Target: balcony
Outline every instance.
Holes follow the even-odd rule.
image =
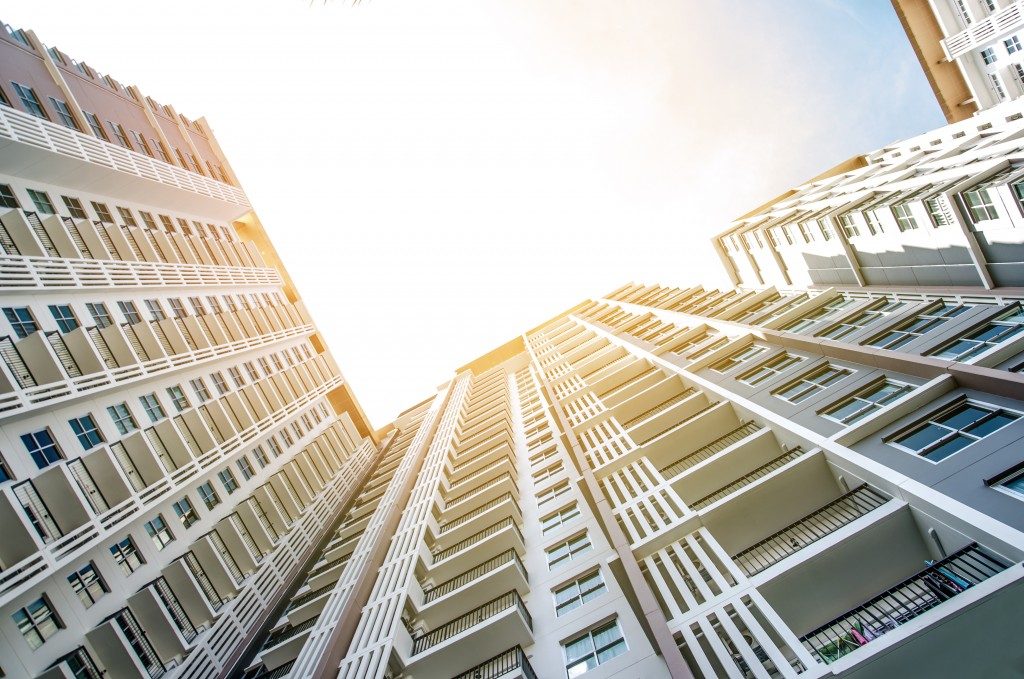
[[[697,511],[704,509],[778,470],[803,456],[806,452],[802,447],[796,447],[786,451],[782,454],[761,465],[732,482],[698,499],[686,502],[691,509]]]
[[[532,643],[532,619],[518,593],[512,590],[461,616],[439,627],[412,639],[412,648],[406,668],[407,672],[418,679],[446,679],[451,676],[451,668],[479,662],[494,657],[510,645],[527,646]]]
[[[450,544],[455,541],[459,541],[472,534],[488,521],[492,521],[499,516],[511,516],[517,523],[521,521],[521,513],[518,506],[516,497],[511,493],[504,493],[498,497],[460,516],[456,517],[445,523],[439,525],[435,545]]]
[[[161,660],[167,663],[186,654],[198,635],[198,631],[186,613],[181,602],[163,577],[155,580],[127,599],[129,607]]]
[[[423,590],[423,601],[416,618],[428,627],[434,627],[442,621],[462,614],[482,604],[492,597],[494,591],[516,590],[521,596],[529,592],[528,575],[515,549],[509,549],[450,579]]]
[[[515,549],[521,552],[525,551],[525,539],[512,517],[507,517],[444,549],[433,551],[429,574],[436,580],[446,580],[455,576],[475,561],[492,558],[509,549]],[[475,560],[466,563],[471,556]]]
[[[620,382],[613,382],[605,386],[603,391],[594,390],[596,394],[609,409],[613,409],[623,402],[656,384],[664,380],[666,376],[662,370],[656,367],[647,367],[636,372],[627,379]]]
[[[515,482],[515,476],[507,471],[497,476],[487,480],[453,497],[446,498],[444,502],[446,515],[450,512],[465,513],[477,508],[506,493],[512,493],[515,497],[519,498],[519,489]]]
[[[266,667],[271,670],[296,659],[312,628],[316,625],[319,618],[315,616],[298,625],[293,626],[289,624],[276,630],[269,635],[260,652],[259,657]]]
[[[39,676],[38,679],[104,679],[106,672],[101,671],[87,649],[81,646],[55,662],[51,668]]]
[[[117,668],[117,677],[135,679],[157,679],[165,674],[166,669],[142,627],[129,609],[124,608],[108,618],[102,623],[85,634],[86,638],[100,663],[107,668]]]
[[[453,679],[513,679],[520,677],[527,679],[538,679],[525,654],[521,647],[516,646],[458,675]]]
[[[672,479],[692,467],[736,445],[762,429],[761,425],[754,422],[749,421],[706,444],[685,455],[659,470],[665,479]]]

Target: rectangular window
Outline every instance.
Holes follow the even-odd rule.
[[[46,192],[32,189],[27,189],[28,194],[35,206],[37,211],[42,214],[57,214],[49,197]]]
[[[150,212],[140,210],[139,213],[143,221],[144,225],[147,230],[157,230],[157,226],[153,216]]]
[[[1024,333],[1024,309],[1018,307],[977,328],[968,332],[937,350],[928,354],[941,358],[963,362],[968,362],[996,347]]]
[[[96,137],[105,141],[110,141],[98,118],[95,114],[87,111],[83,111],[87,121],[94,134]]]
[[[947,226],[952,222],[944,209],[940,198],[937,197],[925,200],[925,204],[933,224],[937,228]]]
[[[967,208],[972,221],[976,224],[985,221],[997,220],[999,215],[989,190],[985,188],[980,188],[974,190],[964,191],[961,195]]]
[[[995,73],[987,73],[991,88],[997,100],[1001,101],[1006,98],[1006,94],[999,76]]]
[[[176,318],[183,318],[187,316],[187,312],[180,298],[169,298],[168,302],[172,311],[172,315]]]
[[[157,515],[154,519],[144,524],[144,528],[151,538],[156,546],[158,550],[162,550],[175,539],[164,519],[161,515]]]
[[[982,59],[985,65],[990,65],[996,61],[997,61],[997,56],[995,52],[994,48],[991,47],[983,49],[979,52],[979,55]]]
[[[112,321],[107,307],[102,303],[86,303],[86,307],[92,316],[97,327],[104,328],[111,325]]]
[[[908,384],[883,379],[839,401],[820,413],[823,416],[845,425],[850,425],[857,422],[882,409],[911,391],[914,387]]]
[[[210,399],[211,395],[205,383],[202,378],[191,379],[189,382],[199,402],[202,403]]]
[[[573,502],[548,515],[541,518],[542,533],[546,534],[564,525],[579,516],[580,512],[577,503]]]
[[[252,451],[254,459],[255,459],[258,465],[262,468],[266,467],[270,461],[264,449],[260,446],[256,446]]]
[[[1004,45],[1008,53],[1012,54],[1022,50],[1022,46],[1021,42],[1018,36],[1014,35],[1004,41]]]
[[[154,299],[146,299],[145,302],[147,308],[151,315],[153,321],[161,321],[166,319],[166,316],[158,300]]]
[[[867,210],[861,213],[864,216],[869,232],[872,236],[884,233],[884,229],[882,225],[881,220],[875,212],[871,210]]]
[[[11,83],[17,95],[26,111],[32,115],[48,121],[49,118],[42,106],[33,88],[12,81]]]
[[[894,350],[906,345],[926,333],[968,310],[970,306],[957,306],[942,302],[925,310],[921,313],[868,340],[862,344],[879,348]]]
[[[190,406],[189,402],[182,389],[178,384],[167,388],[167,393],[175,407],[176,411],[181,412]]]
[[[247,480],[251,479],[255,475],[255,471],[253,468],[251,463],[246,456],[243,456],[238,460],[237,465],[244,479]]]
[[[14,332],[18,338],[23,339],[38,331],[38,327],[28,307],[7,307],[3,309],[5,316],[11,325]]]
[[[19,209],[20,205],[17,200],[10,185],[4,184],[0,184],[0,207]]]
[[[568,481],[563,481],[551,487],[537,493],[537,499],[538,505],[542,505],[570,491]]]
[[[122,125],[108,120],[107,123],[113,134],[118,144],[127,149],[134,150]]]
[[[223,395],[229,392],[229,388],[221,372],[213,372],[210,377],[220,395]]]
[[[59,328],[62,333],[70,332],[78,327],[78,323],[72,311],[70,305],[49,305],[49,309]]]
[[[595,668],[624,653],[628,650],[625,640],[617,621],[613,620],[563,643],[566,662],[566,669],[569,679],[579,676]]]
[[[90,201],[98,220],[103,223],[108,223],[113,224],[113,218],[106,204],[94,201]]]
[[[135,141],[136,147],[142,150],[147,155],[151,157],[155,156],[149,144],[143,135],[134,130],[130,130],[132,137]]]
[[[121,568],[125,576],[130,575],[141,566],[145,562],[138,550],[132,538],[129,536],[110,547],[110,551],[115,561]]]
[[[199,520],[198,514],[196,512],[187,496],[171,504],[172,508],[180,520],[184,528],[188,528]]]
[[[910,430],[885,440],[890,444],[934,462],[938,462],[1019,419],[1021,414],[1003,409],[979,404],[969,401],[963,401],[938,411],[915,423]]]
[[[134,302],[130,301],[117,301],[118,307],[128,324],[133,325],[141,321],[141,317]]]
[[[830,364],[826,364],[803,375],[780,389],[773,392],[774,395],[792,404],[800,403],[848,376],[852,374],[852,371],[844,368],[838,368]]]
[[[857,237],[861,234],[852,214],[847,213],[839,216],[839,222],[845,234],[848,238]]]
[[[63,454],[47,428],[36,432],[21,435],[21,439],[28,453],[40,470],[63,459]]]
[[[227,494],[231,494],[237,490],[239,486],[237,481],[230,469],[226,468],[218,472],[218,476]]]
[[[580,555],[588,552],[593,548],[588,533],[584,532],[577,535],[546,549],[545,552],[549,569],[551,570],[558,566],[563,565],[573,560]]]
[[[44,595],[14,612],[11,617],[20,632],[32,650],[37,649],[64,627],[62,623],[52,608],[48,598]]]
[[[197,491],[201,499],[208,509],[212,509],[221,502],[221,501],[211,482],[205,482],[197,487]]]
[[[106,585],[100,576],[93,563],[90,562],[67,577],[67,580],[85,608],[89,608],[101,598],[108,590]]]
[[[791,355],[787,353],[783,353],[763,363],[751,370],[739,376],[737,380],[752,387],[753,386],[770,379],[802,361],[801,357]]]
[[[590,572],[578,577],[574,580],[553,590],[556,614],[560,616],[569,612],[598,597],[607,590],[604,580],[598,568]]]
[[[766,351],[768,348],[758,345],[750,345],[737,351],[723,359],[711,365],[711,369],[720,373],[724,373],[750,360]]]
[[[896,219],[898,227],[901,232],[917,229],[918,227],[916,220],[913,215],[909,204],[903,203],[891,206],[893,214]]]
[[[82,416],[69,420],[69,425],[82,445],[84,450],[88,450],[104,442],[103,438],[91,414],[87,414]]]
[[[72,218],[82,220],[87,219],[87,215],[79,199],[77,198],[62,195],[61,198],[68,212]]]
[[[154,393],[142,395],[139,399],[147,415],[152,423],[155,423],[167,416]]]
[[[236,388],[240,388],[244,386],[245,382],[243,376],[238,368],[233,366],[228,368],[229,374]]]
[[[57,113],[58,118],[61,123],[67,127],[76,131],[80,129],[71,112],[66,102],[53,97],[49,97],[51,104]]]
[[[131,227],[137,227],[137,222],[130,209],[122,206],[116,206],[124,224],[125,225]]]
[[[138,427],[126,404],[123,402],[107,408],[109,414],[115,426],[121,435],[126,435],[139,428]]]

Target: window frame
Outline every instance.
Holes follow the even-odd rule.
[[[883,439],[886,444],[896,449],[927,461],[932,464],[937,464],[964,451],[980,441],[1021,419],[1024,414],[1015,410],[982,402],[968,397],[961,397],[939,407]],[[940,418],[952,415],[957,411],[972,407],[976,409],[987,411],[984,415],[956,429],[939,421]],[[945,434],[917,449],[902,444],[899,440],[905,440],[914,434],[922,431],[931,426],[947,430]],[[1002,414],[1013,416],[1010,421],[983,435],[979,436],[965,430],[995,418]],[[953,440],[959,436],[974,439],[965,445],[937,459],[927,457],[928,453],[939,449],[947,442]]]

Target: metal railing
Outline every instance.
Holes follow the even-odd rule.
[[[655,367],[652,367],[625,381],[620,384],[610,388],[602,392],[597,394],[599,399],[603,399],[616,391],[623,390],[647,377],[659,369]]]
[[[795,447],[743,476],[735,481],[693,502],[690,507],[695,510],[702,509],[727,496],[782,467],[806,453],[801,447]]]
[[[789,525],[732,557],[748,575],[752,576],[764,570],[888,502],[890,497],[864,484]]]
[[[331,583],[314,590],[310,591],[292,600],[289,605],[287,611],[293,610],[317,598],[330,591],[335,587],[336,583]]]
[[[653,416],[688,398],[698,392],[693,388],[686,388],[683,392],[666,400],[623,423],[622,426],[627,428],[643,420]]]
[[[516,646],[458,675],[453,679],[496,679],[518,669],[529,679],[538,679],[534,671],[521,647]]]
[[[515,463],[512,457],[506,454],[497,460],[491,462],[482,468],[452,483],[447,490],[448,494],[457,491],[462,487],[465,486],[494,471],[498,466],[507,461],[509,466],[514,470],[515,468]]]
[[[100,671],[95,662],[89,653],[84,647],[80,646],[57,661],[54,666],[64,663],[71,672],[72,676],[78,679],[103,679],[106,673]]]
[[[180,558],[191,573],[203,592],[207,600],[215,611],[219,610],[224,602],[222,597],[220,596],[205,570],[193,552],[189,551]]]
[[[510,563],[514,562],[524,577],[528,579],[527,573],[515,549],[509,549],[497,556],[469,570],[438,585],[424,591],[424,603],[428,603],[438,598],[458,589],[492,571]]]
[[[141,663],[145,668],[151,679],[157,679],[165,673],[166,669],[138,622],[129,609],[124,608],[110,618],[120,627],[128,643],[135,653]]]
[[[413,639],[413,655],[423,652],[477,625],[510,609],[515,608],[521,613],[528,626],[532,630],[532,619],[517,590],[512,590],[459,617],[433,630]]]
[[[763,429],[760,425],[752,421],[748,421],[708,444],[688,454],[660,470],[663,477],[669,479],[722,451],[730,446],[743,440],[754,433]]]
[[[721,403],[717,401],[711,403],[697,411],[691,415],[674,423],[670,426],[648,437],[642,441],[637,442],[637,446],[643,446],[658,438],[687,424]]]
[[[315,626],[319,616],[315,616],[295,626],[291,626],[273,633],[269,636],[264,644],[263,648],[268,649],[278,645],[291,638]]]
[[[178,598],[164,578],[160,577],[152,583],[155,592],[184,638],[191,643],[199,633],[185,611]]]
[[[452,546],[433,554],[434,560],[434,564],[457,553],[462,551],[469,547],[506,528],[512,527],[522,541],[524,538],[520,530],[511,517],[507,517],[470,536]]]
[[[921,571],[842,615],[801,637],[801,642],[820,661],[829,664],[852,652],[1009,567],[1009,563],[979,545],[973,543],[944,559],[929,565]]]
[[[440,525],[438,530],[438,534],[442,534],[452,529],[464,524],[483,513],[496,506],[510,499],[515,503],[515,498],[509,491],[469,512],[458,517],[450,522]]]
[[[519,492],[514,477],[510,472],[505,472],[498,476],[488,480],[453,498],[446,499],[445,504],[446,510],[473,495],[498,484],[507,479],[511,482],[517,493]]]

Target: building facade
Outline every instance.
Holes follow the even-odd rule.
[[[42,42],[31,32],[4,25],[0,35],[0,448],[0,668],[6,677],[212,677],[229,672],[380,459],[375,437],[204,120],[191,120]]]

